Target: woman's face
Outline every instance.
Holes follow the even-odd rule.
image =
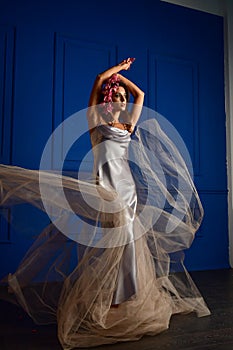
[[[112,100],[114,103],[114,110],[117,111],[124,111],[126,109],[127,101],[127,97],[126,92],[124,88],[125,87],[119,86],[116,92],[113,92],[112,99]]]

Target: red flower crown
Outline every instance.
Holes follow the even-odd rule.
[[[119,87],[120,78],[116,75],[118,74],[113,74],[106,82],[102,92],[104,96],[103,102],[101,103],[103,110],[104,114],[107,114],[112,112],[113,108],[112,96],[113,92],[116,92]]]

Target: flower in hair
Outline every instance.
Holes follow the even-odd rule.
[[[112,95],[116,92],[119,87],[120,78],[119,78],[117,74],[113,74],[106,82],[102,92],[104,96],[103,102],[101,104],[103,109],[103,113],[106,114],[111,113],[113,109]]]

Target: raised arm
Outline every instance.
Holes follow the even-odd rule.
[[[119,64],[112,67],[97,75],[93,85],[89,100],[88,106],[90,106],[97,105],[99,101],[99,97],[101,92],[101,88],[104,82],[112,76],[112,75],[117,73],[121,71],[121,70],[125,70],[129,69],[130,65],[132,64],[132,60],[126,59],[128,60],[124,60],[120,63]]]
[[[133,104],[132,109],[130,113],[130,122],[132,125],[132,129],[135,126],[140,116],[142,108],[144,101],[144,92],[134,83],[125,77],[120,74],[117,74],[120,79],[127,87],[130,93],[133,97]]]
[[[88,105],[88,110],[87,115],[89,127],[91,129],[98,125],[101,120],[101,117],[98,112],[96,107],[99,103],[101,95],[102,85],[114,74],[118,74],[120,78],[127,86],[134,99],[134,104],[132,110],[130,114],[130,122],[133,126],[136,124],[141,112],[142,107],[144,98],[144,93],[132,82],[128,79],[117,73],[123,70],[128,70],[134,59],[129,58],[124,60],[118,64],[104,71],[96,76],[91,92]]]

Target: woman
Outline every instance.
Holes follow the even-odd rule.
[[[196,312],[198,316],[209,315],[209,310],[183,264],[182,250],[189,247],[202,220],[203,210],[197,193],[184,161],[173,143],[162,130],[155,119],[149,120],[149,124],[139,124],[135,127],[142,112],[144,94],[139,87],[118,72],[129,69],[134,59],[129,58],[98,75],[92,88],[87,115],[94,158],[94,183],[84,182],[64,176],[62,180],[63,188],[72,205],[72,210],[78,215],[80,223],[77,227],[78,239],[70,240],[56,227],[56,219],[69,217],[67,207],[62,205],[57,196],[56,188],[59,178],[54,174],[40,172],[40,181],[50,193],[55,193],[55,201],[49,194],[44,199],[52,209],[55,219],[39,236],[23,260],[16,272],[3,282],[9,283],[11,295],[15,295],[18,302],[33,319],[36,323],[58,322],[58,338],[65,350],[140,339],[145,334],[154,335],[168,328],[171,316],[176,313]],[[1,166],[1,205],[29,202],[43,210],[40,192],[38,188],[38,172],[20,168]],[[128,111],[129,92],[133,97],[132,109]]]
[[[74,278],[76,286],[72,285],[72,290],[89,291],[77,302],[77,294],[72,292],[72,297],[67,298],[61,309],[60,317],[60,340],[64,347],[70,349],[75,346],[88,347],[122,341],[136,340],[145,334],[153,335],[167,329],[172,313],[185,313],[194,311],[200,316],[208,315],[209,311],[186,270],[183,264],[181,250],[189,246],[195,232],[200,224],[203,213],[200,201],[188,173],[182,170],[182,184],[193,195],[190,204],[184,194],[179,198],[176,182],[178,176],[177,169],[186,169],[183,161],[178,154],[173,156],[175,165],[164,149],[169,149],[172,143],[153,120],[149,126],[156,129],[156,135],[152,135],[149,129],[138,127],[132,142],[131,135],[134,130],[142,111],[144,94],[139,87],[118,72],[130,69],[133,59],[129,58],[103,72],[96,77],[91,93],[87,115],[94,158],[94,176],[99,187],[117,193],[117,201],[102,203],[99,218],[102,231],[92,246],[84,249],[83,257],[79,266],[85,274],[78,279]],[[169,179],[172,189],[171,193],[164,186],[150,161],[149,153],[155,152],[154,147],[160,155],[156,155],[164,172]],[[158,195],[164,197],[171,207],[176,207],[176,214],[170,213],[163,208],[158,207]],[[129,146],[132,158],[137,162],[137,167],[129,167]],[[131,111],[126,110],[130,93],[134,96]],[[67,314],[71,315],[69,324],[67,324]],[[160,192],[155,192],[161,183]],[[151,182],[153,189],[148,192]],[[173,228],[167,231],[168,224]],[[75,303],[77,313],[73,312]],[[72,331],[73,326],[77,332]],[[186,210],[189,203],[190,209]],[[178,216],[183,216],[181,221]]]
[[[130,136],[140,116],[144,98],[144,92],[131,81],[119,74],[120,70],[128,70],[134,59],[129,58],[124,60],[119,64],[105,71],[97,76],[93,86],[89,102],[89,106],[87,114],[90,131],[95,163],[94,171],[98,185],[109,190],[114,189],[123,202],[128,206],[128,210],[124,209],[123,220],[127,223],[122,230],[119,221],[120,213],[116,211],[115,215],[110,215],[103,212],[101,216],[102,226],[107,227],[118,227],[118,236],[123,236],[120,240],[127,239],[130,243],[125,246],[118,273],[116,287],[112,301],[112,306],[116,306],[130,298],[132,295],[136,294],[136,278],[134,237],[133,228],[133,223],[137,205],[137,198],[134,181],[129,166],[127,153],[130,140]],[[133,106],[130,112],[127,111],[127,104],[129,101],[129,94],[133,95]],[[108,246],[117,244],[111,239]],[[118,241],[117,245],[125,244]]]
[[[107,117],[111,119],[108,122],[108,124],[116,126],[121,129],[127,129],[131,134],[139,118],[144,99],[144,92],[131,81],[119,74],[119,71],[129,69],[134,60],[132,57],[124,60],[119,64],[105,71],[97,76],[94,83],[89,101],[88,119],[90,131],[102,122],[106,124]],[[126,111],[127,106],[127,102],[129,102],[129,93],[131,93],[134,99],[132,111],[128,113],[124,122],[120,119],[122,112]],[[98,113],[96,106],[101,103],[103,107],[102,113]],[[105,113],[106,118],[102,117]],[[103,88],[103,83],[106,86]]]

